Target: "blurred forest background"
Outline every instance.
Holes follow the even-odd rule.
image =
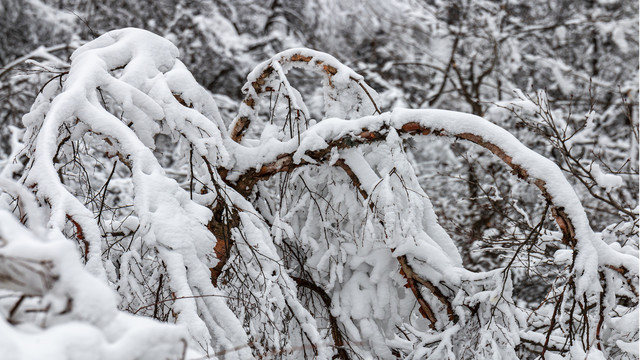
[[[363,76],[380,95],[382,112],[396,107],[449,109],[480,115],[512,132],[523,143],[556,162],[566,173],[583,202],[595,231],[601,231],[606,242],[638,243],[638,2],[634,0],[537,1],[521,0],[266,0],[202,1],[192,0],[0,0],[0,161],[10,156],[11,137],[46,81],[60,81],[68,68],[70,54],[79,46],[110,30],[126,27],[145,28],[170,40],[180,48],[180,58],[196,78],[214,97],[227,124],[233,119],[243,96],[241,89],[250,70],[279,51],[295,47],[307,47],[331,54]],[[453,140],[425,138],[405,142],[425,192],[431,197],[440,221],[458,244],[468,270],[486,270],[512,265],[514,254],[524,247],[529,257],[538,259],[534,269],[526,259],[515,262],[514,299],[525,304],[538,304],[544,297],[552,283],[552,259],[545,261],[557,248],[544,245],[554,240],[554,229],[547,205],[532,185],[516,181],[490,153]],[[319,115],[323,100],[316,78],[292,69],[290,77],[298,89],[310,96],[311,112]],[[610,180],[613,174],[623,180],[619,183]]]

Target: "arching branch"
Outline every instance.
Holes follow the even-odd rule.
[[[242,175],[238,176],[238,180],[229,182],[241,195],[248,195],[258,181],[265,180],[278,173],[292,170],[298,167],[311,164],[315,165],[328,161],[331,153],[332,149],[346,149],[385,140],[391,127],[383,123],[378,130],[372,131],[364,127],[327,142],[327,147],[317,150],[309,150],[304,152],[306,158],[314,160],[312,162],[303,159],[297,162],[293,159],[299,149],[278,155],[275,160],[262,165],[258,168],[250,168],[245,170]],[[512,169],[513,173],[523,180],[531,182],[539,188],[546,199],[553,204],[554,200],[547,188],[544,179],[532,178],[524,167],[513,162],[513,158],[497,145],[490,142],[475,134],[470,133],[450,134],[444,130],[422,125],[418,122],[408,121],[395,128],[399,135],[432,135],[446,137],[451,137],[472,142],[490,151],[497,156]],[[561,206],[556,205],[553,209],[556,221],[563,234],[563,241],[568,245],[575,246],[575,231],[571,220]],[[229,172],[228,168],[220,170],[224,180]]]
[[[372,90],[363,82],[363,77],[341,63],[333,57],[326,54],[309,49],[291,49],[275,55],[269,60],[259,66],[248,76],[248,80],[243,89],[246,95],[241,105],[238,116],[231,125],[229,134],[232,140],[240,142],[251,123],[251,115],[258,111],[260,98],[267,93],[273,92],[277,87],[273,79],[278,78],[285,86],[285,90],[290,98],[296,98],[286,79],[286,71],[291,67],[307,69],[322,76],[326,91],[339,91],[343,88],[345,89],[357,84],[359,90],[370,102],[376,114],[381,113],[371,94]],[[299,104],[291,104],[297,113],[304,111]],[[339,96],[329,96],[335,98],[334,101],[338,101]]]
[[[563,234],[563,242],[577,252],[597,257],[601,265],[610,265],[628,269],[634,274],[638,272],[638,265],[635,258],[615,252],[596,236],[590,226],[584,210],[573,189],[555,163],[529,149],[504,129],[481,118],[473,115],[441,110],[406,110],[402,109],[380,115],[351,120],[328,119],[310,128],[301,135],[300,141],[290,141],[278,144],[284,150],[278,154],[268,149],[273,143],[253,148],[242,148],[246,153],[242,155],[257,159],[261,165],[256,167],[239,165],[232,169],[218,169],[225,180],[241,194],[248,195],[258,181],[265,180],[278,173],[292,170],[303,165],[327,163],[330,159],[332,151],[352,148],[385,140],[392,129],[402,136],[434,135],[470,141],[490,151],[510,167],[515,175],[539,188],[543,196],[551,205],[554,218]],[[580,272],[597,280],[597,269],[581,268]],[[326,146],[317,147],[317,137],[322,137]],[[591,280],[584,280],[584,286]]]

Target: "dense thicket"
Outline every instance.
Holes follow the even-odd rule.
[[[512,1],[156,1],[5,1],[0,4],[0,207],[0,275],[4,276],[1,325],[13,336],[6,346],[36,357],[20,339],[23,328],[35,325],[46,331],[31,336],[53,339],[69,319],[87,323],[106,356],[135,358],[149,347],[175,358],[209,355],[221,357],[456,358],[555,358],[637,358],[638,156],[638,4],[631,1],[544,2]],[[89,273],[72,286],[68,279],[81,270],[64,238],[73,240]],[[95,312],[84,308],[91,289],[107,298]],[[127,312],[183,325],[179,329],[129,316]],[[158,334],[145,344],[133,345],[146,327]],[[126,26],[147,29],[167,39],[134,29],[97,36]],[[55,251],[31,253],[44,238]],[[83,329],[66,325],[72,344]],[[478,116],[427,110],[398,110],[402,108],[455,110]]]

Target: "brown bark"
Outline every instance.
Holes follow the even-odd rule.
[[[576,243],[574,227],[571,220],[562,207],[555,205],[555,200],[549,193],[543,180],[531,177],[523,167],[514,163],[512,157],[507,154],[496,144],[486,141],[479,136],[471,133],[449,134],[443,130],[425,127],[415,122],[409,122],[395,129],[399,135],[427,135],[432,134],[437,136],[452,137],[472,142],[488,150],[498,157],[512,169],[512,173],[521,179],[532,183],[539,188],[546,200],[553,205],[552,213],[563,235],[564,244],[574,247]],[[238,178],[240,179],[231,185],[243,195],[248,195],[253,187],[258,181],[267,179],[280,172],[289,171],[301,166],[309,165],[309,161],[301,160],[298,164],[293,161],[294,150],[290,153],[281,154],[274,162],[262,165],[259,169],[251,168]],[[304,154],[318,163],[322,163],[327,161],[333,148],[342,149],[350,148],[385,140],[390,128],[384,127],[373,132],[365,128],[355,134],[349,134],[327,142],[328,146],[320,150],[308,151]],[[222,174],[226,174],[227,169],[223,169]]]
[[[83,253],[84,260],[85,264],[88,260],[89,250],[89,243],[86,239],[84,235],[84,232],[82,227],[72,216],[67,214],[67,218],[74,226],[76,230],[76,236],[78,240],[82,242],[84,246]]]
[[[325,290],[313,282],[299,277],[291,276],[298,286],[306,288],[318,294],[327,310],[332,338],[337,351],[337,355],[333,357],[343,360],[346,360],[350,358],[345,348],[345,342],[339,327],[336,317],[331,314],[331,310],[332,302],[330,297]]]
[[[534,178],[521,166],[513,162],[512,158],[497,144],[492,143],[475,134],[469,133],[449,134],[442,129],[426,127],[416,122],[408,122],[394,129],[401,135],[431,135],[451,137],[472,142],[490,151],[499,158],[512,169],[512,173],[521,179],[530,182],[539,188],[543,196],[552,206],[552,213],[560,230],[563,234],[563,242],[572,248],[576,246],[575,230],[570,218],[561,206],[558,206],[548,190],[547,185],[542,179]],[[243,196],[248,196],[257,182],[261,180],[265,180],[278,173],[289,171],[301,166],[312,164],[304,159],[297,163],[293,159],[295,151],[279,155],[276,160],[263,165],[259,168],[252,168],[247,170],[234,182],[227,182]],[[411,289],[419,304],[421,314],[430,321],[430,326],[434,328],[437,321],[435,314],[422,295],[420,287],[425,287],[445,306],[449,320],[454,322],[457,320],[450,301],[438,288],[426,280],[419,277],[412,269],[403,255],[398,258],[403,276],[407,281],[407,286]],[[316,164],[326,163],[329,159],[332,149],[346,149],[385,140],[390,130],[389,126],[385,124],[379,130],[371,130],[364,128],[355,133],[345,135],[339,138],[327,141],[328,146],[322,149],[306,151],[305,155]],[[362,196],[366,199],[368,195],[362,188],[356,175],[343,160],[338,160],[335,164],[346,172]],[[219,257],[220,270],[228,259],[228,253],[229,241],[223,245],[216,245],[216,253]],[[218,170],[224,181],[229,169],[220,168]],[[224,238],[219,229],[216,236],[219,240]]]
[[[268,91],[273,91],[273,88],[266,86],[268,79],[274,74],[275,70],[271,64],[276,61],[281,65],[288,63],[306,63],[312,65],[312,69],[326,78],[328,85],[332,88],[334,87],[333,78],[339,71],[335,66],[328,64],[321,60],[313,60],[313,56],[306,56],[299,54],[294,54],[287,58],[285,57],[278,59],[274,59],[251,84],[257,95],[261,94]],[[244,116],[237,119],[230,130],[230,135],[231,139],[237,142],[241,141],[246,131],[250,125],[251,121],[248,117]],[[377,114],[381,113],[371,95],[361,80],[350,77],[350,80],[358,84],[369,99],[374,107]],[[259,99],[255,98],[249,93],[242,102],[252,110],[255,109]]]

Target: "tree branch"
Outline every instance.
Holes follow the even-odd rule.
[[[243,171],[236,181],[226,181],[244,196],[249,195],[255,184],[261,180],[265,180],[278,173],[291,170],[305,165],[326,163],[330,157],[331,151],[352,148],[385,140],[391,127],[400,135],[410,136],[431,135],[455,138],[472,142],[488,150],[498,157],[511,168],[513,173],[521,179],[530,182],[539,188],[546,200],[553,204],[552,213],[563,235],[563,242],[573,248],[576,244],[574,224],[572,220],[566,212],[562,204],[558,204],[558,200],[549,192],[548,185],[545,180],[531,176],[525,167],[518,163],[513,161],[513,157],[499,145],[485,139],[480,135],[469,132],[453,133],[441,127],[431,126],[414,120],[396,121],[393,125],[390,119],[381,123],[373,117],[371,122],[373,126],[363,126],[337,138],[325,138],[327,146],[321,149],[304,151],[305,158],[313,161],[302,159],[296,163],[294,156],[300,148],[294,147],[288,152],[277,155],[275,160],[266,163],[257,168],[250,168]],[[234,170],[221,168],[219,172],[225,181],[228,173]],[[313,130],[312,127],[301,135],[304,139],[304,134]],[[368,130],[377,126],[378,130]],[[480,120],[484,120],[478,117],[472,117]],[[426,116],[430,115],[427,109]]]

